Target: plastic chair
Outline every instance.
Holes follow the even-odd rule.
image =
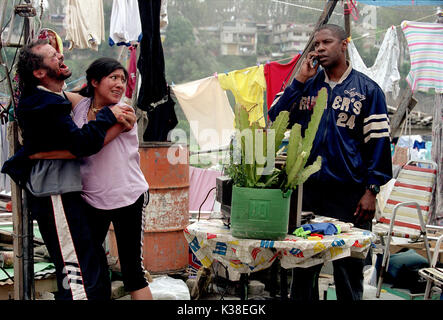
[[[425,291],[424,299],[426,300],[430,299],[431,295],[432,287],[436,286],[443,287],[443,268],[437,268],[436,266],[440,251],[440,246],[443,240],[443,234],[438,239],[436,243],[435,249],[430,266],[429,268],[424,268],[419,270],[419,275],[427,280],[427,283]]]
[[[431,265],[431,257],[427,235],[426,224],[428,223],[430,206],[435,185],[437,170],[437,165],[434,161],[418,160],[411,160],[400,170],[399,174],[385,206],[373,229],[373,230],[380,238],[383,247],[383,258],[377,286],[376,297],[379,299],[384,276],[388,269],[389,263],[390,250],[389,250],[392,237],[408,238],[415,241],[423,238],[428,261]]]

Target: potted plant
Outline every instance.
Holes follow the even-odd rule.
[[[310,121],[303,138],[301,134],[301,125],[295,124],[291,127],[287,148],[287,154],[286,161],[281,168],[275,168],[275,160],[289,123],[289,112],[285,111],[280,113],[269,129],[262,128],[257,122],[250,123],[248,119],[248,112],[243,106],[235,105],[235,116],[236,132],[231,151],[231,161],[226,171],[233,181],[231,212],[231,227],[232,235],[239,238],[244,238],[274,240],[283,240],[287,234],[288,226],[291,193],[311,175],[319,170],[321,166],[321,157],[319,156],[314,163],[305,168],[318,127],[327,103],[327,90],[324,88],[319,91]]]

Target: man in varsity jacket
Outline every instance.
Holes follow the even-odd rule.
[[[127,128],[132,127],[135,121],[135,114],[127,113],[129,109],[118,106],[102,109],[97,115],[97,120],[91,121],[81,128],[77,127],[71,117],[71,104],[62,89],[65,80],[71,75],[71,71],[63,62],[63,55],[58,52],[44,40],[39,40],[21,48],[17,68],[20,79],[21,94],[17,110],[18,122],[23,132],[23,146],[14,156],[7,160],[2,168],[2,172],[7,174],[26,191],[28,208],[32,218],[37,220],[42,236],[56,270],[58,291],[55,299],[72,300],[98,299],[103,300],[110,299],[111,292],[107,260],[101,243],[94,243],[90,231],[83,199],[80,194],[82,189],[79,159],[63,160],[59,159],[47,160],[32,160],[28,157],[37,152],[67,149],[77,157],[89,156],[97,152],[102,148],[108,130],[118,122],[123,124]]]
[[[284,110],[290,111],[290,124],[297,123],[302,124],[302,133],[307,128],[318,92],[321,88],[326,87],[328,92],[328,102],[319,126],[307,165],[311,164],[320,154],[322,158],[322,168],[309,178],[303,186],[303,210],[312,211],[318,215],[336,218],[342,221],[354,223],[356,227],[370,230],[372,220],[375,214],[376,198],[379,188],[392,178],[392,169],[390,143],[390,130],[384,93],[376,83],[365,75],[353,69],[350,62],[346,60],[347,41],[345,32],[341,27],[327,24],[320,27],[315,33],[315,50],[308,54],[294,80],[272,107],[269,112],[270,121],[274,121],[280,112]],[[361,300],[363,293],[363,269],[365,260],[348,257],[333,262],[336,291],[338,300]],[[298,300],[318,300],[318,278],[322,265],[318,265],[307,269],[297,268],[293,270],[293,279],[290,298]]]

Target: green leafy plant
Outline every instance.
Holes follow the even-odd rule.
[[[310,121],[303,138],[301,132],[301,125],[295,124],[291,127],[287,150],[287,156],[285,164],[280,168],[275,167],[275,160],[289,123],[289,112],[282,110],[269,129],[262,128],[257,122],[250,123],[248,119],[248,111],[242,106],[237,104],[235,108],[235,117],[236,133],[234,142],[231,146],[231,161],[226,170],[228,175],[233,179],[234,185],[241,187],[281,189],[284,193],[290,189],[295,189],[297,185],[304,183],[309,176],[321,169],[321,159],[319,155],[313,164],[305,167],[312,148],[312,144],[315,138],[318,127],[327,103],[327,90],[324,88],[319,91]],[[274,142],[273,146],[268,146],[269,142]]]

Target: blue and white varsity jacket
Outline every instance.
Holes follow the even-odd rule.
[[[374,81],[365,75],[355,70],[350,66],[337,83],[331,82],[328,78],[324,70],[320,70],[316,75],[308,80],[304,84],[294,79],[291,85],[285,89],[284,93],[268,112],[271,121],[275,120],[279,113],[284,110],[290,111],[290,127],[295,123],[301,124],[303,137],[309,122],[318,92],[321,88],[326,87],[328,92],[328,103],[320,123],[307,164],[311,164],[319,155],[323,158],[321,170],[311,176],[309,181],[330,184],[361,185],[383,185],[392,178],[392,165],[390,143],[390,127],[384,93]]]

